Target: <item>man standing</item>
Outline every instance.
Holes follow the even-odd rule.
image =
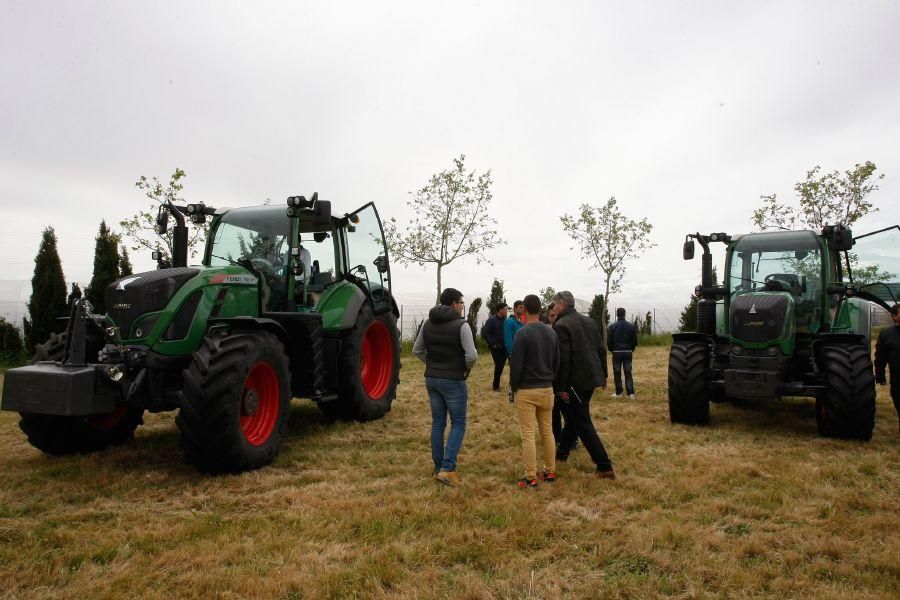
[[[626,312],[624,308],[617,308],[616,313],[617,320],[608,328],[607,346],[612,354],[612,364],[615,386],[615,393],[610,396],[615,398],[622,397],[623,390],[622,377],[622,371],[624,371],[625,389],[629,398],[635,398],[635,392],[632,375],[632,364],[633,352],[637,345],[637,335],[633,324],[625,319]]]
[[[886,385],[886,365],[890,369],[890,393],[896,410],[900,419],[900,304],[895,304],[889,309],[893,325],[880,333],[876,342],[875,357],[875,376],[876,382],[882,385]]]
[[[517,332],[524,324],[524,316],[525,310],[522,300],[515,300],[513,307],[513,313],[512,318],[507,318],[504,324],[503,333],[505,346],[508,353],[511,357],[514,339]]]
[[[432,415],[431,444],[435,477],[439,482],[454,487],[462,484],[456,473],[457,457],[461,447],[466,427],[468,393],[465,380],[478,359],[471,329],[463,317],[464,305],[462,293],[454,288],[447,288],[440,294],[440,304],[431,309],[428,319],[423,325],[413,347],[413,354],[425,363],[425,383],[430,402]],[[445,446],[444,438],[448,413],[451,421],[450,431]]]
[[[554,386],[557,396],[561,399],[566,423],[561,433],[556,457],[557,461],[566,461],[575,438],[579,438],[596,466],[595,476],[604,479],[615,479],[612,463],[595,428],[590,413],[590,400],[596,387],[605,388],[607,376],[604,344],[596,324],[589,318],[576,312],[574,297],[569,291],[561,291],[553,297],[558,312],[554,327],[559,340],[560,361]]]
[[[508,305],[501,302],[497,307],[495,314],[488,319],[482,329],[482,336],[490,349],[494,365],[494,374],[492,387],[493,391],[500,391],[500,381],[508,356],[504,341],[504,326],[508,313]]]
[[[510,390],[517,406],[521,429],[522,449],[525,473],[518,485],[522,489],[534,488],[538,485],[537,476],[537,459],[535,429],[539,429],[543,448],[543,464],[542,477],[547,484],[555,481],[555,452],[551,421],[551,413],[554,399],[553,382],[559,363],[559,343],[552,329],[540,321],[541,306],[540,299],[532,294],[524,298],[525,319],[526,323],[517,333],[514,342],[514,350],[510,359]]]

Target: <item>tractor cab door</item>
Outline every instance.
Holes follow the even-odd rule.
[[[850,277],[859,297],[874,302],[883,308],[888,309],[900,300],[900,226],[896,225],[854,237],[853,249],[849,251]],[[847,256],[843,266],[846,271]]]
[[[348,216],[348,224],[346,230],[346,246],[347,272],[359,279],[368,292],[376,315],[390,310],[390,272],[387,247],[381,221],[373,203],[368,203]]]

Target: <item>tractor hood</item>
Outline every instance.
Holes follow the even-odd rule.
[[[135,319],[146,313],[160,311],[166,307],[175,294],[185,283],[199,274],[200,268],[169,268],[139,273],[117,280],[108,286],[107,293],[108,316],[115,322],[123,338],[128,338]]]
[[[731,301],[729,312],[730,333],[733,340],[747,347],[760,348],[788,342],[788,351],[793,334],[795,300],[789,292],[758,292],[739,295]]]

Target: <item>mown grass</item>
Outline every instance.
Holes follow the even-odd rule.
[[[172,415],[149,415],[133,443],[91,456],[49,458],[27,445],[12,414],[0,413],[0,595],[19,598],[242,597],[300,598],[355,597],[551,598],[759,596],[893,598],[900,594],[900,446],[896,416],[884,389],[880,387],[876,436],[868,443],[829,440],[817,437],[811,401],[797,399],[757,406],[713,406],[713,424],[703,429],[669,424],[665,394],[667,349],[641,346],[634,358],[638,399],[625,402],[598,395],[592,407],[620,478],[613,482],[593,480],[585,451],[579,449],[560,470],[560,482],[528,493],[514,488],[520,474],[518,432],[506,395],[489,392],[490,359],[484,355],[472,375],[469,427],[460,460],[461,490],[442,487],[432,481],[428,437],[429,415],[421,384],[422,366],[405,357],[399,398],[386,420],[365,424],[329,424],[309,402],[294,400],[289,438],[274,465],[256,472],[215,478],[200,475],[184,463]]]

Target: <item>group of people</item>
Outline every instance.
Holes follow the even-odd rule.
[[[546,484],[556,481],[556,464],[566,461],[580,439],[595,465],[595,476],[601,479],[616,479],[613,465],[593,422],[590,412],[590,401],[597,388],[605,389],[608,376],[606,356],[608,346],[612,353],[617,396],[635,396],[630,360],[637,342],[634,328],[625,318],[625,311],[621,308],[605,342],[593,320],[576,312],[574,296],[566,290],[555,295],[546,310],[537,295],[530,295],[514,303],[512,316],[506,304],[500,304],[481,332],[491,350],[494,366],[493,390],[499,391],[504,367],[509,360],[509,399],[516,407],[520,426],[524,472],[517,485],[526,489],[538,487],[540,477]],[[432,411],[431,445],[435,480],[456,487],[462,483],[456,471],[457,459],[465,433],[468,398],[466,378],[478,359],[473,332],[464,319],[463,295],[459,290],[448,288],[441,293],[440,304],[431,310],[414,343],[413,354],[425,363],[425,385]],[[538,452],[536,434],[540,436],[542,466],[538,469]],[[449,415],[450,431],[445,442],[444,437]]]

